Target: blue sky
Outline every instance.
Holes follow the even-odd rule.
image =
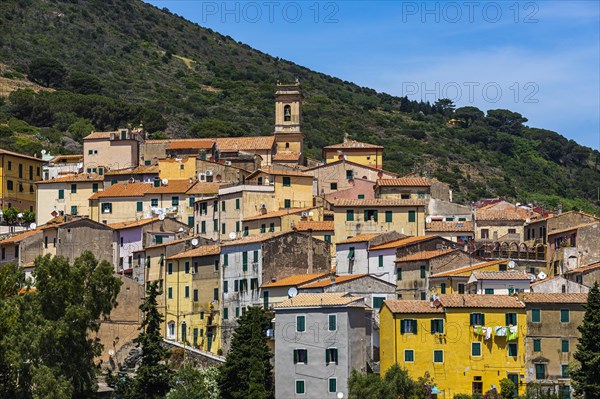
[[[165,7],[189,20],[234,38],[266,53],[289,60],[303,66],[394,95],[407,95],[411,98],[434,101],[438,97],[450,97],[458,106],[475,105],[483,110],[505,108],[521,113],[529,119],[528,125],[553,130],[584,145],[598,149],[600,144],[600,1],[459,1],[453,2],[395,1],[211,1],[149,0],[156,7]]]

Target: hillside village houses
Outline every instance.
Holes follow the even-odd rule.
[[[72,260],[88,249],[111,264],[130,289],[122,295],[125,306],[114,315],[120,320],[139,320],[138,299],[130,297],[156,280],[162,290],[157,305],[165,320],[160,330],[165,340],[190,346],[216,360],[228,352],[239,317],[251,306],[263,307],[274,323],[267,333],[274,357],[277,398],[348,396],[347,378],[353,369],[383,373],[396,362],[416,378],[428,371],[445,398],[458,393],[484,393],[506,376],[515,382],[520,395],[528,382],[542,382],[567,399],[571,394],[568,370],[589,286],[600,279],[600,217],[582,212],[549,211],[529,204],[514,204],[499,197],[466,205],[455,203],[450,185],[417,173],[402,176],[384,169],[383,146],[349,139],[323,148],[323,162],[307,158],[303,152],[302,109],[304,99],[300,84],[276,84],[273,134],[253,137],[149,139],[142,128],[124,128],[111,132],[93,132],[84,138],[83,154],[32,157],[1,150],[0,193],[3,207],[36,210],[37,224],[22,232],[0,235],[0,265],[15,261],[31,276],[38,255],[62,255]],[[309,344],[309,327],[314,325],[335,339]],[[117,323],[105,323],[100,338],[114,340]],[[125,348],[136,335],[132,326],[119,346]],[[105,364],[115,363],[113,356],[103,352]],[[456,322],[467,330],[456,335]],[[291,330],[298,340],[285,339]]]

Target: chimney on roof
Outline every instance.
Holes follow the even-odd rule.
[[[465,306],[466,302],[465,296],[463,294],[462,299],[462,305]]]

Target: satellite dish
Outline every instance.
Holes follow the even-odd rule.
[[[32,231],[33,230],[37,228],[37,227],[36,223],[31,223],[29,227]]]
[[[296,287],[290,287],[288,290],[288,297],[292,298],[296,296],[298,293],[298,291]]]
[[[512,260],[511,260],[508,262],[508,266],[510,269],[514,269],[516,266],[516,262],[515,262]]]
[[[158,215],[158,219],[161,221],[165,220],[165,214],[162,213]]]
[[[235,239],[237,235],[236,234],[235,232],[230,232],[229,234],[229,238],[233,240],[234,239]]]
[[[340,392],[337,393],[337,398],[339,399],[343,399],[344,397],[344,393]]]
[[[195,238],[191,240],[191,242],[192,246],[196,247],[197,245],[198,247],[199,241],[197,238]]]
[[[111,357],[114,356],[115,352],[112,348],[108,350],[109,357],[110,355]]]
[[[183,227],[181,227],[177,230],[180,232],[183,232],[184,231]]]
[[[427,217],[426,219],[426,223],[431,223],[432,219],[431,217]]]
[[[161,184],[164,185],[168,185],[169,181],[169,180],[165,178],[161,180]]]
[[[541,272],[537,275],[538,279],[543,280],[547,277],[546,273],[542,272]]]
[[[311,210],[308,214],[309,217],[313,217],[314,215],[314,214]]]
[[[535,282],[536,280],[536,276],[534,274],[528,273],[527,275],[528,277],[531,282]]]
[[[41,152],[42,155],[44,155],[48,152],[44,149],[42,149]]]

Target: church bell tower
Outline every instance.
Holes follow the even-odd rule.
[[[293,84],[282,84],[277,82],[275,97],[275,129],[274,133],[277,151],[275,159],[291,161],[297,154],[296,162],[301,162],[302,158],[302,149],[304,136],[301,129],[302,125],[302,108],[303,98],[299,81],[298,80]]]

